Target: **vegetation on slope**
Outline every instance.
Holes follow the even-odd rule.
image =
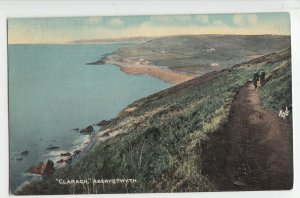
[[[193,191],[213,191],[218,190],[211,175],[205,172],[206,166],[214,166],[205,162],[205,154],[202,148],[210,140],[210,136],[226,123],[230,110],[231,103],[239,88],[252,78],[254,72],[264,69],[268,75],[290,61],[290,50],[285,50],[277,54],[273,54],[234,66],[232,68],[210,73],[175,86],[134,102],[127,107],[135,110],[130,112],[125,109],[107,126],[100,131],[96,137],[98,142],[88,153],[75,163],[63,169],[59,170],[52,176],[41,182],[36,182],[23,188],[18,194],[58,194],[81,193],[113,193],[136,192],[170,192]],[[136,179],[137,183],[129,184],[94,184],[60,185],[55,179],[59,178],[66,179],[85,179],[89,178],[104,179],[128,178]],[[224,144],[221,141],[213,144]],[[101,137],[106,140],[100,141]],[[224,154],[219,151],[219,155]]]
[[[276,67],[272,73],[271,72],[269,76],[267,76],[267,81],[265,85],[260,89],[260,93],[262,101],[265,107],[273,111],[278,112],[283,108],[287,107],[291,105],[292,105],[292,87],[291,66],[291,61],[286,61],[288,62],[284,62]]]
[[[266,35],[198,35],[196,36],[171,36],[155,38],[147,42],[132,46],[118,49],[117,51],[113,53],[125,58],[136,61],[140,58],[149,60],[159,66],[167,66],[172,69],[177,70],[175,67],[179,67],[184,71],[196,72],[199,74],[203,74],[211,71],[223,69],[242,62],[250,60],[257,57],[287,48],[290,46],[290,36]]]

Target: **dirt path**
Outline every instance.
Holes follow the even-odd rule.
[[[230,148],[228,149],[229,153],[226,160],[225,171],[228,178],[227,185],[221,184],[220,190],[227,188],[232,188],[236,190],[257,190],[280,189],[292,189],[293,181],[292,126],[289,122],[281,118],[275,113],[269,111],[263,108],[258,93],[250,82],[242,87],[237,95],[232,107],[232,111],[230,119],[224,130],[229,136]]]

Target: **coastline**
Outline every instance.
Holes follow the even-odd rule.
[[[190,80],[195,77],[195,75],[187,74],[176,72],[170,69],[160,66],[156,66],[152,64],[143,65],[141,64],[129,62],[123,62],[112,59],[102,61],[106,64],[111,64],[120,67],[121,71],[122,71],[128,74],[137,75],[149,75],[159,79],[176,85],[188,80]]]

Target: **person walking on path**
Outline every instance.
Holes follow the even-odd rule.
[[[256,90],[257,87],[257,83],[259,80],[259,73],[257,72],[255,72],[253,76],[253,84]]]
[[[260,73],[259,78],[260,84],[262,87],[265,83],[265,72],[262,70]]]

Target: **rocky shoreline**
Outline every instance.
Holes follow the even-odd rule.
[[[80,130],[76,128],[72,130],[79,132],[83,135],[88,135],[90,140],[86,142],[83,148],[70,151],[63,152],[59,154],[60,159],[56,161],[54,160],[48,159],[44,161],[42,161],[35,165],[32,165],[26,172],[31,174],[35,174],[43,176],[48,176],[52,175],[55,171],[57,169],[65,167],[67,165],[71,165],[72,161],[77,160],[82,156],[87,153],[89,149],[93,147],[98,140],[95,140],[95,137],[98,137],[97,133],[101,132],[101,128],[98,132],[95,131],[93,126],[89,124],[89,126]],[[111,120],[103,120],[95,124],[92,125],[97,126],[103,127],[111,123],[113,121]],[[57,146],[51,144],[47,146],[47,150],[55,150],[61,147]],[[25,150],[20,152],[20,155],[25,156],[29,154],[29,150]],[[19,161],[24,159],[20,157],[15,160]],[[58,165],[60,166],[55,166]]]

